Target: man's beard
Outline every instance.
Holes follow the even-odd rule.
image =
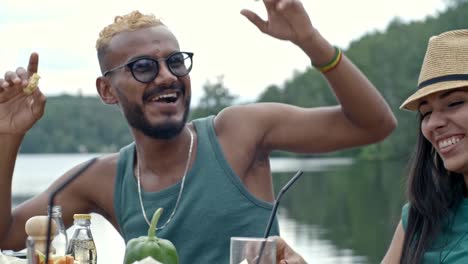
[[[153,125],[148,121],[144,115],[142,110],[139,106],[134,104],[130,105],[124,113],[130,126],[140,131],[147,136],[156,139],[170,139],[174,137],[180,133],[184,127],[186,122],[188,118],[189,113],[190,99],[185,101],[185,108],[182,120],[180,122],[174,121],[168,121],[161,124],[157,124]]]
[[[174,137],[180,133],[184,127],[187,121],[189,113],[190,102],[191,100],[190,96],[185,98],[184,106],[185,108],[182,120],[180,122],[176,121],[168,121],[160,124],[156,124],[152,125],[147,119],[144,114],[141,107],[136,104],[130,103],[124,96],[120,96],[121,106],[124,114],[130,126],[135,129],[140,131],[147,136],[156,139],[162,139],[166,140]]]

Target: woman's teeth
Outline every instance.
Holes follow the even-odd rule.
[[[440,149],[447,147],[451,145],[453,145],[459,142],[460,140],[460,138],[458,137],[453,137],[449,138],[441,141],[440,140],[438,144]]]

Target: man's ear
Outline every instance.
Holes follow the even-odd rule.
[[[102,101],[107,104],[117,104],[118,102],[117,97],[116,97],[109,81],[107,78],[101,76],[96,79],[96,88],[99,94]]]

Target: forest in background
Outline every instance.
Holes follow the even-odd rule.
[[[468,2],[463,0],[449,0],[447,9],[435,16],[429,17],[424,20],[406,23],[396,17],[384,31],[371,32],[352,42],[344,52],[376,86],[390,105],[398,120],[398,127],[392,135],[379,144],[336,152],[319,156],[339,156],[358,157],[362,159],[407,159],[413,148],[418,127],[416,114],[398,109],[400,105],[406,97],[415,90],[420,69],[429,37],[450,30],[468,28],[468,21],[465,16],[468,12]],[[27,134],[20,149],[20,153],[65,153],[88,152],[95,153],[114,152],[132,141],[132,137],[125,121],[118,107],[106,105],[97,97],[61,95],[48,97],[45,114]],[[325,79],[312,67],[302,72],[295,71],[283,84],[266,87],[255,102],[280,102],[305,107],[312,107],[338,104]],[[224,108],[237,103],[254,103],[252,102],[238,102],[238,96],[230,91],[235,91],[235,87],[225,87],[222,76],[213,83],[207,81],[203,87],[203,94],[198,104],[192,108],[190,119],[216,114]],[[283,152],[274,152],[279,156],[289,156],[294,154]]]

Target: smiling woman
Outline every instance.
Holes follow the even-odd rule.
[[[467,158],[463,156],[468,154],[458,143],[464,138],[467,130],[468,110],[468,104],[464,103],[468,101],[468,87],[446,91],[442,91],[429,95],[421,103],[419,108],[423,119],[421,126],[421,130],[424,136],[430,141],[441,157],[447,170],[456,172],[457,171],[463,172],[468,165],[466,164]],[[447,127],[448,123],[453,123],[452,127],[447,129],[440,128]]]
[[[468,73],[468,30],[453,30],[430,38],[429,43],[422,67],[418,83],[418,90],[402,104],[400,108],[419,112],[420,120],[420,131],[408,181],[408,203],[403,208],[401,221],[396,231],[391,245],[383,263],[468,263],[468,253],[466,249],[468,242],[465,238],[468,233],[468,224],[466,220],[468,216],[467,182],[468,178],[468,145],[466,138],[468,131]]]

